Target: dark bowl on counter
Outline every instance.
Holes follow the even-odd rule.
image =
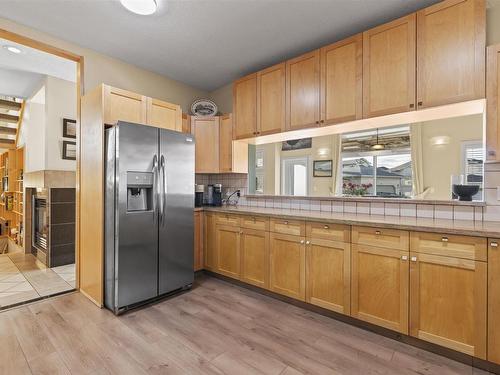
[[[477,194],[479,190],[479,186],[477,185],[469,185],[453,184],[452,186],[452,190],[455,195],[459,197],[459,201],[472,201],[472,197],[476,194]]]

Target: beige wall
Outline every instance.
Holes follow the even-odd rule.
[[[214,101],[218,105],[218,110],[222,113],[232,113],[232,107],[233,103],[232,102],[233,97],[232,96],[232,90],[233,86],[231,82],[230,84],[229,84],[209,93],[208,95],[210,99]]]
[[[422,124],[423,185],[426,189],[429,188],[429,192],[424,199],[446,200],[450,199],[451,175],[457,176],[462,174],[462,153],[461,148],[464,141],[481,141],[483,137],[483,115],[472,115],[457,118],[429,121]],[[446,137],[446,144],[436,145],[437,137]]]
[[[73,53],[84,56],[84,90],[89,91],[101,83],[105,83],[120,88],[136,92],[148,96],[164,100],[181,105],[186,113],[194,99],[208,96],[207,92],[193,88],[180,82],[140,68],[135,66],[96,52],[62,40],[5,19],[0,18],[0,28],[61,48]]]

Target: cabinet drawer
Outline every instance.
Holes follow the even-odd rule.
[[[486,261],[487,253],[487,238],[467,236],[420,232],[411,232],[411,251],[422,253],[468,259]]]
[[[259,230],[265,231],[269,231],[269,218],[264,217],[252,216],[242,216],[241,219],[241,227],[243,228]]]
[[[222,214],[220,213],[216,215],[216,224],[226,225],[235,226],[239,226],[240,224],[240,216],[232,214]]]
[[[270,231],[272,232],[292,235],[305,236],[305,221],[299,220],[275,219],[270,219]]]
[[[319,239],[323,239],[335,241],[346,242],[350,242],[350,225],[335,224],[316,222],[308,222],[306,225],[306,236],[312,238]]]
[[[369,227],[352,226],[352,243],[380,247],[384,247],[392,249],[407,250],[409,249],[409,232],[400,230]]]

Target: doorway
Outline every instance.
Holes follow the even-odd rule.
[[[83,57],[79,56],[46,44],[0,29],[0,52],[1,56],[0,79],[0,172],[2,179],[0,190],[0,310],[36,300],[78,289],[78,235],[79,215],[78,206],[80,106]]]

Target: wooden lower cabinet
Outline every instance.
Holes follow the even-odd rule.
[[[240,247],[241,255],[241,271],[240,280],[247,283],[263,288],[268,289],[269,287],[269,232],[258,230],[243,228],[240,233],[241,237],[241,243]]]
[[[489,239],[488,258],[488,360],[495,363],[500,364],[500,239]]]
[[[351,253],[350,249],[351,245],[347,243],[317,239],[307,239],[306,244],[306,301],[312,304],[341,313],[350,314],[350,268]]]
[[[486,329],[487,266],[485,262],[436,255],[416,253],[412,252],[410,265],[410,334],[421,339],[465,353],[486,360]]]
[[[274,233],[270,233],[270,290],[283,295],[300,300],[305,301],[305,237]]]
[[[408,251],[374,247],[368,245],[352,244],[351,293],[351,316],[386,328],[406,334],[408,333],[408,290],[409,278]]]
[[[217,258],[217,272],[218,272],[226,276],[238,279],[240,278],[240,228],[235,226],[216,225],[215,233],[215,242]]]
[[[216,214],[209,212],[205,212],[204,215],[204,268],[211,271],[216,272],[217,270],[217,255],[215,239],[216,231]]]
[[[195,211],[194,214],[194,271],[198,271],[202,269],[204,265],[203,246],[203,213],[199,211]]]

